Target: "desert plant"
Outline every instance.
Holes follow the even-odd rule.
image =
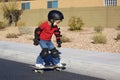
[[[120,40],[120,31],[117,35],[116,40]]]
[[[97,31],[95,32],[100,33],[105,29],[101,26],[96,26],[95,28],[94,26],[94,31]]]
[[[23,27],[19,27],[19,29],[18,27],[20,34],[32,34],[32,29],[29,27],[21,26]]]
[[[13,33],[10,33],[6,35],[6,38],[18,38],[18,35]]]
[[[17,26],[21,27],[26,26],[25,22],[21,21],[18,21]]]
[[[116,30],[120,30],[120,23],[116,28]]]
[[[5,28],[3,26],[3,22],[0,21],[0,29],[1,29]]]
[[[69,20],[68,25],[70,28],[68,29],[72,31],[77,30],[82,30],[82,28],[84,24],[80,17],[71,17]]]
[[[18,9],[17,5],[18,6],[18,4],[16,2],[16,0],[8,0],[8,4],[4,3],[2,7],[4,14],[3,13],[4,17],[5,18],[9,21],[9,25],[11,25],[14,21],[15,25],[16,26],[17,26],[17,22],[18,22],[23,11]]]
[[[62,36],[61,38],[62,42],[71,42],[71,40],[67,37],[66,36]]]
[[[101,33],[97,33],[99,34],[95,34],[93,37],[93,43],[98,44],[98,43],[101,44],[105,44],[107,41],[107,39],[105,35]]]

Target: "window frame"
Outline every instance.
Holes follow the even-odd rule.
[[[117,2],[119,1],[116,0],[104,0],[104,5],[107,6],[117,6]]]
[[[58,0],[47,0],[47,8],[58,8]]]
[[[30,8],[30,2],[23,2],[25,3],[21,3],[21,9],[24,10],[29,10]]]

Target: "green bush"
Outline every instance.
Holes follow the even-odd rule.
[[[105,44],[107,42],[107,38],[104,34],[100,33],[99,34],[95,34],[93,37],[93,41],[95,42],[92,43],[99,44]]]
[[[94,26],[94,31],[97,31],[95,32],[100,33],[105,29],[101,26],[96,26],[95,28]]]
[[[117,35],[116,40],[120,40],[120,31]]]
[[[68,29],[72,31],[77,30],[82,30],[83,25],[84,25],[83,21],[79,18],[81,17],[71,17],[69,20],[68,25],[70,28]]]
[[[13,33],[10,33],[6,35],[6,38],[18,38],[18,35]]]
[[[62,36],[61,38],[62,42],[71,42],[71,40],[67,37],[66,36]]]

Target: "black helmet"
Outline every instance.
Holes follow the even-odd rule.
[[[51,19],[56,20],[60,20],[64,19],[64,17],[62,13],[60,11],[56,10],[53,10],[49,12],[48,14],[48,18],[49,22]]]

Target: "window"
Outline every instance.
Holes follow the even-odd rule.
[[[30,2],[26,2],[28,3],[22,3],[21,8],[21,9],[25,10],[26,9],[30,9]]]
[[[105,6],[117,6],[117,0],[105,0]]]
[[[58,0],[49,0],[47,4],[47,8],[58,8]]]

